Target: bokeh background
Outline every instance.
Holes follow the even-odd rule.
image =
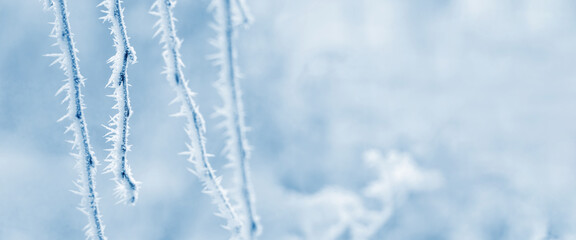
[[[429,188],[416,184],[393,204],[393,212],[370,239],[576,239],[576,2],[571,0],[246,0],[256,21],[247,29],[241,29],[238,39],[239,65],[245,77],[242,81],[250,141],[254,149],[251,164],[258,209],[264,229],[261,239],[351,239],[341,223],[353,221],[348,207],[377,210],[382,206],[365,195],[366,187],[382,176],[363,161],[393,151],[409,155],[419,168],[434,172],[441,181]],[[43,11],[42,2],[0,0],[0,239],[82,239],[86,217],[76,209],[81,197],[70,193],[78,176],[64,130],[67,122],[55,122],[66,112],[60,96],[53,96],[66,78],[45,54],[59,51],[50,37],[52,13]],[[228,235],[196,177],[185,170],[191,165],[178,153],[185,150],[184,119],[168,116],[178,111],[178,105],[168,105],[175,95],[164,78],[160,44],[153,38],[155,17],[148,13],[152,0],[125,0],[125,19],[139,62],[129,68],[133,112],[129,142],[134,146],[128,156],[136,179],[143,183],[137,205],[130,207],[114,203],[112,175],[99,174],[96,180],[108,239],[227,239]],[[102,137],[114,103],[106,86],[110,70],[106,60],[115,53],[107,23],[102,23],[98,0],[69,1],[70,20],[79,53],[81,72],[87,79],[84,89],[87,121],[97,159],[103,160],[110,145]],[[226,162],[221,153],[224,142],[218,119],[210,117],[221,101],[213,85],[219,71],[205,57],[217,50],[207,42],[216,34],[209,26],[214,17],[207,11],[209,0],[179,0],[175,12],[179,36],[184,40],[182,51],[186,74],[208,126],[208,151],[216,155],[212,160],[219,173],[229,180],[232,171],[223,167]],[[322,235],[325,229],[344,228],[337,237]],[[312,225],[305,219],[320,219]]]

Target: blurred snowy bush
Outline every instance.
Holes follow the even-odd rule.
[[[442,185],[443,178],[438,172],[423,169],[416,164],[409,155],[393,151],[384,156],[377,150],[370,150],[364,153],[364,166],[359,166],[357,170],[375,173],[376,178],[367,184],[361,192],[347,190],[337,186],[328,186],[315,193],[308,195],[292,192],[285,193],[287,201],[282,208],[286,210],[286,223],[290,224],[295,233],[289,234],[285,239],[317,239],[321,240],[340,239],[350,239],[359,240],[374,239],[376,233],[382,230],[396,209],[401,207],[408,195],[416,192],[434,190]]]

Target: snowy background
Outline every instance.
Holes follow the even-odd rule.
[[[375,225],[371,239],[576,239],[576,2],[571,0],[247,0],[256,21],[239,35],[239,65],[245,77],[242,81],[250,141],[254,148],[251,164],[259,212],[264,230],[260,239],[362,239],[363,226]],[[67,123],[56,123],[66,110],[55,95],[65,77],[58,67],[49,67],[53,59],[42,55],[58,52],[49,36],[53,17],[38,0],[18,1],[0,0],[0,239],[82,239],[86,217],[76,208],[81,198],[71,192],[78,175],[64,129]],[[108,239],[226,239],[228,235],[196,177],[185,170],[191,165],[178,153],[185,150],[184,119],[168,116],[178,111],[178,105],[168,105],[175,96],[161,72],[163,65],[161,50],[152,28],[157,18],[147,13],[153,0],[125,0],[125,21],[139,62],[129,68],[133,112],[129,142],[134,146],[128,156],[136,179],[143,183],[137,205],[130,207],[115,203],[111,174],[100,174],[105,164],[100,164],[97,184]],[[110,73],[106,60],[115,53],[107,23],[100,22],[99,0],[69,1],[71,25],[79,51],[81,71],[87,79],[85,91],[90,136],[99,160],[103,160],[109,147],[103,136],[115,100],[104,96],[113,92],[105,87]],[[215,127],[222,119],[209,118],[221,101],[213,85],[218,71],[205,57],[217,50],[207,42],[216,33],[208,26],[213,17],[207,10],[208,0],[180,0],[175,11],[187,77],[208,125],[208,151],[217,155],[211,160],[225,179],[232,174],[220,152],[224,144],[222,131]]]

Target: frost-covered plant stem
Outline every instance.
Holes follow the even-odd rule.
[[[97,239],[102,240],[107,238],[104,235],[104,227],[101,218],[98,205],[98,197],[95,188],[95,179],[97,160],[93,152],[90,144],[86,121],[84,115],[84,111],[83,96],[80,90],[84,84],[84,79],[80,73],[75,46],[69,24],[66,0],[47,0],[47,7],[54,13],[55,17],[54,27],[51,34],[57,41],[57,45],[60,47],[61,53],[51,55],[58,57],[54,63],[60,63],[67,77],[66,83],[58,92],[66,91],[66,95],[64,101],[68,101],[67,114],[61,120],[68,118],[73,123],[65,130],[74,132],[73,148],[78,153],[71,153],[77,160],[77,165],[81,170],[80,178],[76,184],[79,189],[75,192],[83,197],[79,209],[88,216],[89,223],[86,227],[86,235],[88,239]]]
[[[128,140],[129,130],[128,122],[131,114],[130,100],[129,98],[127,69],[128,65],[136,62],[136,56],[132,46],[130,44],[123,17],[123,9],[121,0],[105,0],[100,4],[106,8],[103,12],[106,14],[102,19],[111,23],[110,31],[114,39],[114,45],[116,49],[116,54],[108,60],[111,62],[112,73],[106,86],[114,89],[114,93],[110,96],[116,99],[116,103],[112,108],[118,111],[116,115],[112,117],[107,128],[110,132],[106,134],[108,140],[114,145],[106,159],[109,163],[105,172],[112,172],[117,185],[116,189],[116,193],[121,202],[134,204],[138,196],[139,183],[134,180],[129,165],[128,166],[126,155],[129,150]]]
[[[241,97],[242,93],[239,84],[239,77],[238,68],[236,62],[236,51],[234,42],[235,32],[235,27],[233,15],[232,0],[213,0],[212,5],[215,9],[216,19],[217,23],[215,27],[218,32],[217,40],[212,43],[219,49],[219,53],[215,55],[216,63],[221,67],[220,77],[216,84],[224,103],[224,107],[216,112],[225,117],[223,124],[228,138],[225,150],[226,155],[236,172],[237,190],[239,196],[237,200],[243,208],[245,215],[244,220],[244,225],[249,226],[243,234],[247,239],[255,239],[260,232],[260,228],[255,210],[254,199],[249,171],[249,145],[246,138],[246,130],[243,103]],[[242,22],[246,24],[249,20],[246,8],[241,0],[236,0],[236,4],[241,14]]]
[[[177,94],[176,100],[181,104],[181,111],[176,115],[186,117],[187,121],[186,128],[186,132],[190,140],[186,154],[189,155],[189,160],[195,167],[191,170],[203,183],[205,188],[204,192],[210,195],[219,209],[218,215],[227,220],[226,228],[230,230],[232,234],[232,239],[241,239],[241,224],[235,210],[228,199],[226,190],[221,186],[221,177],[217,177],[208,160],[208,155],[205,148],[205,130],[204,121],[193,98],[193,94],[188,86],[188,82],[185,78],[182,70],[183,66],[180,55],[179,49],[182,41],[176,36],[176,31],[172,9],[173,9],[175,2],[168,0],[156,0],[152,7],[152,14],[160,17],[156,25],[158,28],[157,34],[161,35],[161,44],[163,44],[163,55],[166,66],[165,73],[169,82],[170,82]]]

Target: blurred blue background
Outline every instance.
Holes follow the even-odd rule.
[[[264,229],[261,239],[336,239],[302,219],[319,218],[322,226],[337,232],[338,239],[351,239],[345,226],[331,223],[353,222],[348,207],[377,210],[385,204],[367,196],[363,190],[382,175],[363,162],[370,156],[396,151],[411,155],[413,164],[433,172],[442,181],[422,192],[418,181],[404,194],[393,205],[394,210],[370,239],[576,239],[576,184],[576,1],[566,0],[247,0],[256,22],[238,35],[239,65],[246,78],[242,79],[250,141],[254,148],[251,164],[258,209]],[[59,51],[49,36],[53,14],[44,11],[40,1],[0,1],[0,239],[82,239],[86,217],[75,208],[81,198],[71,193],[78,175],[67,141],[71,136],[63,133],[67,123],[55,122],[66,112],[60,96],[53,96],[66,79],[58,67],[48,66],[54,60],[43,55]],[[226,239],[228,235],[198,180],[185,169],[191,165],[178,153],[185,150],[184,119],[168,116],[178,111],[178,105],[168,105],[175,96],[161,72],[163,67],[160,44],[153,37],[155,17],[147,13],[153,0],[125,0],[125,22],[139,61],[129,68],[133,112],[129,142],[134,146],[128,156],[136,179],[143,183],[137,205],[130,208],[114,202],[112,175],[99,174],[96,180],[108,239]],[[105,86],[111,72],[106,61],[115,53],[107,23],[100,22],[99,0],[69,1],[70,21],[79,52],[81,72],[87,79],[84,89],[87,121],[97,159],[103,160],[109,147],[103,136],[114,102]],[[218,70],[205,57],[217,50],[207,42],[216,34],[209,26],[213,18],[207,10],[209,1],[180,0],[175,11],[187,78],[208,125],[208,151],[216,155],[211,161],[226,180],[232,173],[221,153],[224,142],[222,131],[215,127],[222,120],[209,117],[222,102],[213,86]],[[318,205],[327,206],[326,212],[316,212]]]

